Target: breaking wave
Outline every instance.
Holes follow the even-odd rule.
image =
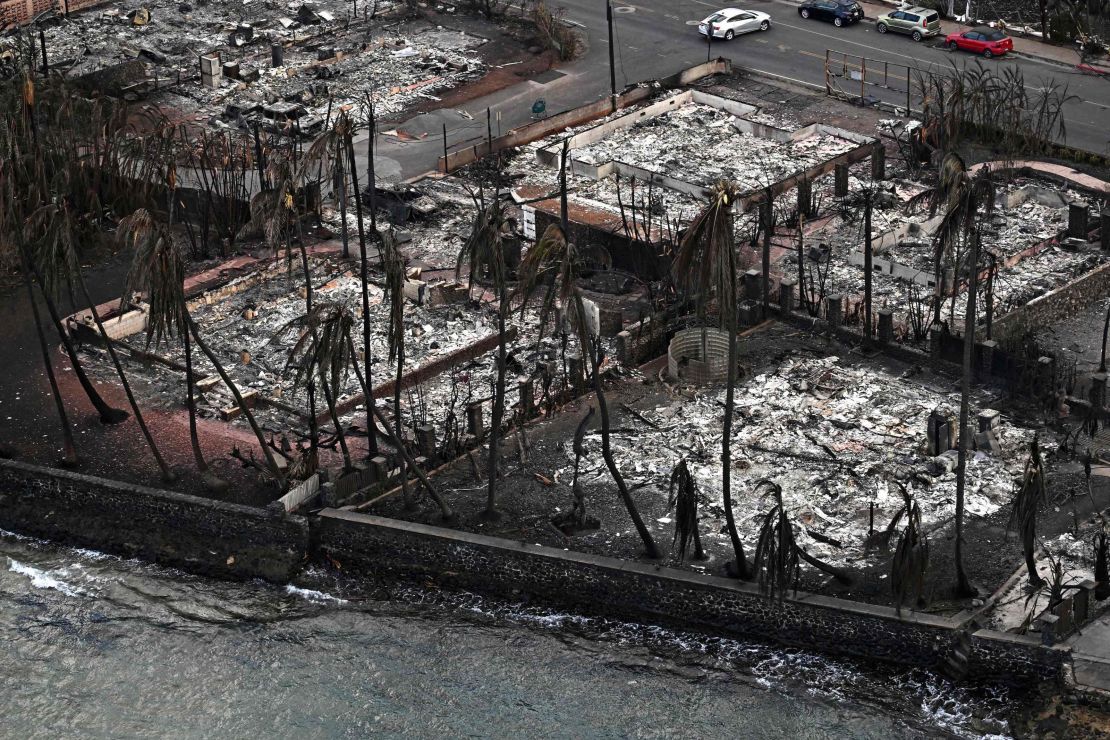
[[[9,558],[9,571],[26,576],[34,588],[56,590],[67,596],[75,597],[84,595],[85,591],[57,577],[68,575],[68,568],[61,568],[48,571]]]

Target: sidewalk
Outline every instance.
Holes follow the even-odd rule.
[[[1036,39],[1017,36],[1012,36],[1014,47],[1013,54],[1074,68],[1079,64],[1079,56],[1076,50],[1070,47],[1053,45]],[[892,0],[881,0],[877,2],[868,2],[860,0],[865,12],[865,21],[873,23],[876,17],[901,7],[903,3]],[[974,26],[941,19],[941,38],[949,34],[968,30]]]

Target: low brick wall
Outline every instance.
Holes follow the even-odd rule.
[[[16,461],[0,460],[0,527],[17,532],[166,564],[193,572],[225,578],[262,578],[277,582],[287,581],[301,564],[309,549],[309,530],[304,517],[284,516],[265,510],[36,466]]]
[[[994,321],[992,328],[992,338],[1002,344],[1009,339],[1018,339],[1030,331],[1076,315],[1096,301],[1105,297],[1110,290],[1110,263],[1106,263],[1063,286],[1040,296]],[[984,330],[979,330],[978,334],[983,335]]]
[[[314,538],[323,553],[341,563],[346,572],[380,574],[419,579],[434,578],[439,584],[513,598],[531,594],[551,603],[638,620],[754,637],[803,648],[936,669],[955,642],[960,624],[935,616],[905,612],[900,616],[892,609],[804,593],[780,602],[769,601],[751,584],[672,569],[326,508],[313,522]],[[980,631],[974,634],[969,667],[974,674],[1011,680],[1058,679],[1067,653]]]

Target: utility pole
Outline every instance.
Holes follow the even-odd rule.
[[[872,224],[873,192],[872,187],[868,186],[864,193],[865,202],[864,219],[864,239],[865,245],[864,260],[865,282],[865,323],[865,345],[870,348],[873,337],[872,312],[872,276],[873,272],[872,259],[872,236],[871,232]]]
[[[615,54],[614,41],[613,12],[611,0],[606,0],[607,7],[606,12],[608,31],[609,59],[611,90],[611,100],[613,113],[617,110],[617,94],[615,70]]]

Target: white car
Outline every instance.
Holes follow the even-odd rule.
[[[700,35],[707,35],[711,24],[714,38],[733,39],[736,35],[757,31],[765,31],[770,28],[771,20],[768,14],[760,11],[725,8],[709,16],[699,24],[698,28]]]

